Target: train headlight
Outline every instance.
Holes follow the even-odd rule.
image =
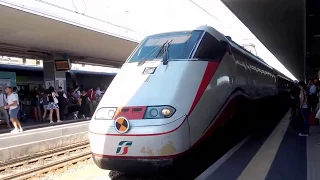
[[[150,109],[149,113],[150,117],[154,117],[153,118],[158,116],[158,114],[159,114],[157,109],[155,108],[151,109]]]
[[[117,108],[101,108],[97,110],[95,115],[95,119],[100,120],[112,120],[115,114]]]
[[[165,118],[169,118],[175,113],[176,109],[170,106],[149,106],[151,107],[147,107],[146,112],[144,116],[144,119],[156,119]]]
[[[163,110],[161,111],[163,116],[168,117],[166,116],[170,116],[171,112],[170,109],[166,108],[163,108],[165,109],[161,109]]]

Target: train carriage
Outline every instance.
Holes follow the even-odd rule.
[[[258,99],[276,96],[278,92],[277,79],[277,71],[268,65],[261,59],[255,56],[210,26],[202,26],[192,31],[187,31],[164,33],[146,37],[132,53],[112,82],[103,97],[90,123],[89,130],[90,141],[94,162],[101,168],[129,172],[165,169],[173,166],[177,161],[188,157],[191,150],[203,147],[199,145],[214,132],[225,124],[237,110],[242,99]]]

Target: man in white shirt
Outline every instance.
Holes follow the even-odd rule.
[[[100,89],[100,87],[98,87],[96,91],[96,94],[99,98],[101,96],[102,92]]]
[[[6,111],[5,107],[7,104],[7,100],[6,96],[3,91],[3,89],[1,86],[0,91],[0,112],[3,116],[6,122],[8,127],[11,128],[11,127],[8,114],[7,109]]]
[[[311,95],[312,94],[316,94],[317,89],[313,82],[310,80],[309,83],[309,94]]]
[[[5,90],[8,95],[7,97],[8,105],[5,106],[5,109],[9,109],[9,111],[10,119],[15,128],[15,129],[10,132],[12,133],[16,133],[23,132],[23,130],[21,126],[19,119],[18,121],[19,106],[19,101],[17,95],[18,94],[14,94],[11,87],[6,87],[6,89]]]

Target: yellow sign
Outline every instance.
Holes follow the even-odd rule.
[[[114,123],[115,128],[118,133],[126,133],[129,129],[129,121],[124,117],[118,117],[115,121],[115,125]]]

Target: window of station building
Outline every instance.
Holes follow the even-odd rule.
[[[224,55],[226,51],[226,49],[225,45],[218,40],[210,34],[207,32],[206,32],[202,39],[195,55],[195,59],[196,58],[204,60],[221,60]]]

